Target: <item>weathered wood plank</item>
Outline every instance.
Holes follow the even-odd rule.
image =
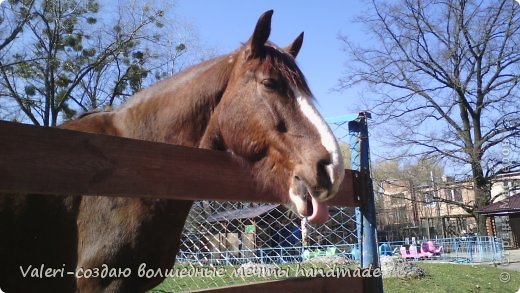
[[[176,199],[193,199],[268,202],[284,203],[284,197],[258,189],[254,186],[250,172],[242,167],[227,153],[152,142],[51,128],[45,128],[8,122],[0,121],[0,192],[82,195],[91,195],[152,197]],[[362,182],[357,171],[346,170],[346,176],[339,193],[330,203],[341,206],[360,206],[359,201],[354,200],[354,187]]]

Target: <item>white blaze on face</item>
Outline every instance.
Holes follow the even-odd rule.
[[[334,195],[338,190],[344,176],[344,168],[342,154],[337,141],[330,128],[316,109],[312,102],[311,98],[303,95],[297,91],[295,91],[298,103],[302,112],[316,128],[320,135],[322,144],[329,153],[332,161],[330,165],[326,166],[326,170],[332,182],[332,191],[330,195]]]

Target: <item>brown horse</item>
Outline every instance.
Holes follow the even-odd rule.
[[[63,124],[62,128],[196,147],[227,151],[246,163],[257,176],[259,183],[274,192],[283,192],[293,204],[297,212],[313,221],[324,222],[329,215],[325,201],[335,195],[343,178],[342,160],[338,145],[329,128],[313,106],[313,99],[304,77],[294,60],[302,45],[303,33],[288,47],[282,49],[267,41],[270,33],[272,10],[261,15],[250,39],[234,52],[196,65],[135,95],[131,100],[113,112],[93,113]],[[139,275],[139,267],[144,263],[147,269],[163,270],[172,268],[178,251],[181,230],[193,202],[157,199],[119,198],[96,196],[69,197],[34,195],[1,195],[0,201],[0,288],[7,292],[142,292],[156,286],[164,279],[160,276],[151,278]],[[106,274],[96,277],[94,269]],[[66,273],[76,271],[78,276]],[[85,275],[89,268],[91,275]]]

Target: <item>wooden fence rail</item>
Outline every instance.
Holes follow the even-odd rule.
[[[228,153],[131,139],[51,128],[46,128],[0,121],[0,192],[82,195],[131,196],[179,199],[219,200],[285,203],[281,195],[266,192],[254,186],[250,172],[239,164]],[[345,179],[337,196],[330,201],[330,205],[345,206],[358,206],[363,203],[356,199],[364,193],[361,187],[366,177],[356,171],[346,170]]]

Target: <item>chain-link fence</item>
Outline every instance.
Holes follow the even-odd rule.
[[[166,279],[154,292],[169,292],[188,291],[213,287],[296,276],[315,276],[328,270],[348,269],[357,266],[360,253],[359,249],[354,208],[330,207],[330,219],[324,224],[311,224],[305,219],[300,218],[284,205],[234,202],[196,201],[193,206],[186,222],[173,275]],[[346,167],[351,168],[350,159],[348,120],[347,115],[343,118],[330,119],[329,125],[334,132],[339,142],[345,158]]]

